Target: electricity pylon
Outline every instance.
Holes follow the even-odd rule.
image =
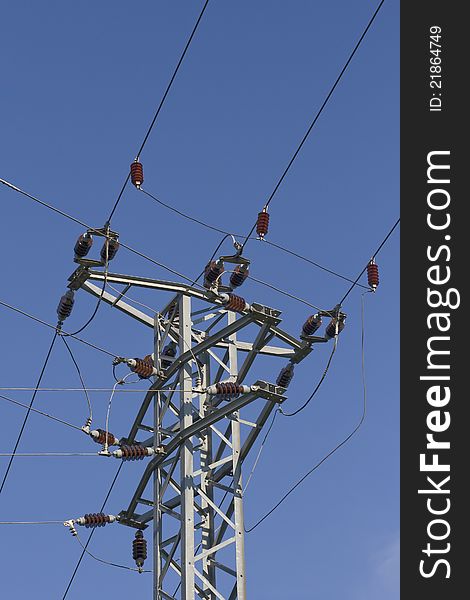
[[[270,415],[285,398],[285,388],[265,380],[250,381],[249,372],[257,358],[259,371],[265,369],[271,378],[276,371],[266,358],[289,359],[290,370],[311,352],[313,343],[328,341],[324,337],[304,336],[298,339],[280,328],[280,311],[256,303],[248,304],[217,281],[211,289],[203,289],[192,285],[95,271],[81,265],[69,279],[69,287],[75,290],[81,288],[153,330],[153,382],[147,392],[128,435],[119,442],[126,445],[139,444],[154,451],[127,507],[119,515],[119,523],[142,530],[153,522],[153,600],[195,599],[246,600],[246,582],[242,466]],[[159,313],[148,314],[126,302],[125,296],[132,287],[171,293],[171,298]],[[124,286],[121,293],[114,295],[103,289],[105,283]],[[164,354],[168,343],[178,352]]]

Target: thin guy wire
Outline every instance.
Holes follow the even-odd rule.
[[[264,206],[267,209],[272,200],[287,174],[316,123],[350,63],[372,24],[373,23],[385,0],[381,0],[358,41],[325,99],[310,125],[296,150],[290,160],[288,164],[275,186]],[[248,239],[256,228],[256,223],[255,223],[249,233],[247,237]],[[245,241],[244,246],[247,245]]]
[[[156,122],[168,94],[174,81],[188,49],[191,43],[208,4],[209,0],[206,1],[193,28],[171,78],[169,82],[153,118],[138,152],[137,153],[136,160],[138,161],[146,143]],[[130,173],[129,172],[110,214],[108,218],[108,222],[109,224],[119,203],[126,187],[130,177]]]
[[[75,537],[83,549],[90,557],[99,562],[110,566],[124,569],[140,573],[150,573],[153,571],[147,570],[140,570],[136,568],[107,561],[96,556],[90,552],[87,548],[82,542],[78,534],[79,533],[75,533],[73,537]]]
[[[76,369],[81,383],[82,384],[82,388],[85,394],[89,412],[89,417],[90,425],[93,417],[91,401],[89,397],[88,392],[83,379],[80,368],[69,345],[66,340],[65,337],[61,336]]]
[[[87,540],[84,546],[81,554],[69,581],[63,596],[61,600],[65,600],[79,568],[87,549],[93,535],[97,528],[93,528],[89,535]],[[99,512],[103,512],[113,489],[117,479],[124,464],[125,463],[121,462],[116,472],[110,487],[103,503]]]
[[[1,300],[0,301],[0,305],[1,305],[9,309],[29,318],[35,321],[56,331],[58,327],[49,323],[22,310]],[[62,333],[68,336],[73,338],[82,343],[114,358],[117,356],[116,354],[108,351],[94,344],[76,336],[68,333],[62,330]]]
[[[399,217],[377,249],[372,256],[374,259],[388,240],[400,222],[400,218]],[[353,289],[357,284],[358,281],[367,268],[368,262],[359,274],[356,279],[343,297],[339,303],[341,305],[348,296]]]
[[[59,418],[29,406],[6,396],[0,394],[0,398],[9,402],[17,405],[32,411],[36,413],[44,416],[55,421],[62,423],[72,428],[82,431],[82,428],[78,426],[72,424]]]
[[[326,376],[330,367],[332,360],[337,348],[338,334],[335,337],[333,348],[329,358],[327,364],[321,377],[313,391],[307,400],[297,409],[293,413],[288,413],[284,412],[281,407],[279,410],[283,416],[287,417],[291,417],[296,415],[305,409],[314,397],[318,391]]]
[[[361,318],[362,322],[361,333],[361,365],[363,389],[363,408],[361,417],[358,423],[351,433],[338,444],[326,455],[309,470],[296,484],[292,486],[284,496],[260,519],[250,528],[244,530],[247,534],[255,529],[275,511],[288,497],[295,489],[301,485],[306,478],[307,478],[337,451],[349,441],[361,427],[366,417],[367,409],[367,391],[365,373],[364,344],[364,295],[369,292],[364,292],[361,297]]]
[[[33,394],[27,411],[21,427],[12,453],[0,487],[0,496],[4,488],[9,473],[18,447],[21,439],[34,402],[37,393],[36,390]],[[36,386],[37,388],[41,382],[54,346],[58,335],[56,331],[53,337],[40,373]]]

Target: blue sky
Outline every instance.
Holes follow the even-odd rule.
[[[164,201],[223,228],[244,232],[253,222],[376,7],[376,2],[246,1],[228,3],[212,0],[143,155],[146,188]],[[0,176],[94,226],[103,225],[201,7],[201,2],[84,2],[77,3],[20,1],[4,6],[0,58],[2,71]],[[252,599],[392,600],[398,597],[399,459],[398,349],[399,237],[396,231],[378,258],[382,280],[377,294],[366,297],[366,360],[369,406],[366,422],[356,438],[321,467],[266,522],[246,537],[248,592]],[[356,276],[396,219],[399,211],[398,1],[387,1],[273,202],[269,238],[348,276]],[[306,471],[355,426],[361,413],[360,290],[354,291],[343,307],[349,317],[329,374],[319,394],[298,419],[278,419],[246,496],[245,519],[249,527]],[[51,322],[73,266],[72,249],[81,228],[1,186],[3,270],[0,298]],[[0,501],[0,520],[63,519],[98,510],[117,465],[103,458],[17,458]],[[1,592],[19,597],[61,598],[81,549],[63,527],[1,527]],[[189,276],[195,276],[205,264],[221,236],[177,217],[129,186],[112,222],[126,243]],[[254,275],[326,308],[335,305],[347,289],[347,283],[260,243],[246,246]],[[0,387],[34,386],[50,341],[51,331],[0,307]],[[83,336],[121,355],[141,356],[150,343],[148,332],[105,306]],[[85,559],[68,597],[73,600],[98,590],[149,598],[150,580]],[[19,451],[93,451],[87,437],[33,414]],[[306,306],[251,282],[243,287],[245,298],[282,309],[284,327],[295,334],[311,311]],[[297,368],[285,409],[294,410],[310,394],[325,366],[329,349],[322,346]],[[35,406],[81,425],[86,405],[80,393],[39,393]],[[122,526],[98,531],[91,550],[116,562],[131,563],[129,531]],[[109,358],[72,342],[88,386],[108,387],[113,383]],[[42,385],[54,387],[80,384],[62,343],[55,348]],[[25,412],[0,400],[1,452],[10,452]],[[110,513],[124,508],[143,467],[138,462],[125,469],[108,504]],[[158,278],[168,277],[162,270],[122,250],[112,264],[114,271]],[[115,402],[114,429],[125,432],[139,404],[138,394]],[[72,330],[86,322],[95,301],[81,292],[69,323]],[[98,421],[103,420],[107,394],[92,396]],[[161,307],[165,299],[147,294],[144,300]],[[29,393],[7,392],[11,397],[29,403]]]

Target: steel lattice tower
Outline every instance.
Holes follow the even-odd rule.
[[[294,365],[311,353],[313,342],[325,342],[327,338],[310,336],[298,339],[280,328],[280,311],[253,302],[238,312],[227,309],[227,295],[220,292],[231,290],[222,286],[207,290],[186,284],[99,272],[80,266],[69,279],[72,290],[82,288],[153,330],[154,365],[158,373],[146,394],[128,436],[120,442],[156,448],[160,451],[149,459],[140,481],[127,507],[120,514],[120,523],[138,529],[144,529],[153,522],[153,600],[193,599],[246,600],[242,466],[271,414],[285,398],[285,388],[263,380],[250,381],[249,372],[257,357],[282,358],[284,362],[268,367],[271,377],[288,360]],[[172,298],[158,314],[147,314],[125,302],[123,297],[132,287],[172,293]],[[230,395],[213,393],[219,383],[244,384],[243,393]],[[162,365],[162,350],[169,341],[178,346],[178,353]],[[101,289],[104,283],[124,286],[121,294],[114,295]],[[252,341],[241,340],[242,336],[251,337]]]

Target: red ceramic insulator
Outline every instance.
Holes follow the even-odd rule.
[[[228,302],[225,304],[225,308],[232,311],[241,313],[246,307],[246,302],[243,298],[238,296],[234,294],[228,294],[229,298]]]
[[[322,320],[320,315],[316,314],[310,316],[303,325],[302,330],[302,334],[306,336],[310,336],[314,334],[322,324]]]
[[[277,378],[276,383],[279,387],[287,388],[291,381],[294,375],[294,365],[291,363],[285,367],[281,370]]]
[[[74,303],[74,291],[69,289],[61,298],[59,304],[57,308],[57,314],[60,322],[63,322],[66,318],[70,316]]]
[[[109,240],[104,243],[102,249],[101,247],[100,255],[103,261],[103,262],[110,261],[115,257],[119,248],[119,241],[114,238],[109,238]]]
[[[244,389],[242,385],[232,382],[224,382],[216,384],[217,395],[226,398],[233,398],[244,392]]]
[[[122,456],[122,460],[126,461],[130,461],[141,460],[145,457],[148,456],[147,451],[145,447],[140,445],[133,445],[129,446],[121,446]]]
[[[241,286],[245,281],[249,274],[249,268],[238,265],[235,269],[230,278],[230,283],[233,288]]]
[[[131,367],[131,370],[137,374],[140,379],[147,379],[153,375],[153,364],[152,359],[150,354],[143,359],[135,358],[136,364],[134,367]]]
[[[334,338],[336,334],[336,326],[338,329],[338,334],[343,330],[345,325],[343,320],[342,319],[338,320],[337,318],[332,318],[325,331],[325,334],[327,338]]]
[[[204,286],[209,289],[218,279],[224,271],[224,267],[222,263],[218,261],[211,261],[206,265],[204,275],[205,275],[204,280]]]
[[[136,188],[140,188],[144,180],[143,173],[143,166],[139,161],[134,161],[130,166],[131,181]]]
[[[262,238],[268,233],[269,223],[270,216],[268,212],[264,210],[258,214],[257,224],[256,229],[258,236]]]
[[[109,432],[106,435],[106,431],[102,429],[99,428],[95,430],[100,434],[96,437],[92,436],[93,441],[94,441],[99,444],[104,445],[106,442],[108,446],[114,445],[117,445],[119,441],[113,434]]]
[[[379,284],[379,273],[378,266],[372,258],[367,267],[368,283],[371,288],[375,290]]]
[[[93,239],[91,235],[87,232],[79,236],[75,245],[74,249],[74,253],[76,257],[82,258],[86,256],[91,248],[93,243]]]
[[[142,530],[138,530],[135,535],[133,542],[133,559],[135,560],[137,567],[141,568],[143,566],[144,562],[147,557],[147,543],[143,536]]]
[[[83,518],[85,527],[90,528],[98,527],[102,527],[109,523],[110,523],[110,516],[103,513],[92,513],[90,514],[85,514]]]

